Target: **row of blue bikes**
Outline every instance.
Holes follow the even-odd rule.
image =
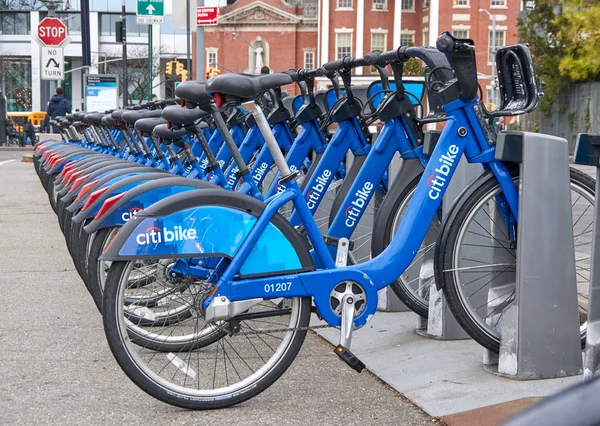
[[[297,355],[309,330],[334,326],[341,331],[335,354],[358,372],[365,366],[351,351],[352,332],[366,324],[378,309],[378,291],[389,287],[416,314],[427,318],[430,292],[442,290],[457,321],[481,346],[498,353],[503,310],[514,302],[519,193],[519,165],[497,159],[494,120],[502,116],[519,116],[536,108],[540,95],[530,53],[525,45],[506,46],[497,51],[499,109],[489,112],[483,103],[477,73],[473,41],[442,34],[434,47],[401,47],[388,52],[375,51],[362,58],[345,57],[312,70],[294,70],[266,75],[224,74],[205,82],[189,81],[177,86],[175,99],[107,112],[79,112],[55,120],[64,140],[36,144],[34,164],[56,214],[78,272],[102,315],[108,344],[119,366],[137,386],[165,403],[192,409],[211,409],[235,405],[264,391],[284,373]],[[595,180],[574,169],[570,171],[582,342],[585,340]],[[481,174],[452,201],[443,198],[458,166],[465,162],[481,164]],[[353,69],[368,66],[378,70],[379,80],[366,87],[352,85]],[[423,62],[424,79],[403,79],[403,65],[413,57]],[[282,86],[296,85],[301,95],[282,97]],[[328,83],[329,90],[315,90],[315,80]],[[377,135],[369,131],[377,120],[383,125]],[[400,167],[389,168],[401,156]]]

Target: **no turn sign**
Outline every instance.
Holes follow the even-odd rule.
[[[52,47],[42,47],[41,62],[41,80],[64,80],[64,51],[62,48]]]

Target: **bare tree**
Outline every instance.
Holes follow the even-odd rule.
[[[134,103],[141,103],[149,100],[155,88],[160,86],[165,80],[163,77],[164,64],[170,59],[165,46],[161,46],[157,49],[153,49],[152,64],[151,81],[148,81],[148,48],[145,46],[137,46],[128,49],[127,66],[128,98]],[[114,74],[118,74],[122,82],[123,75],[123,70],[121,62],[109,62],[107,65],[107,72]],[[116,57],[120,56],[120,52],[107,52],[109,57]]]

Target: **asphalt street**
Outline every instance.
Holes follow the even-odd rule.
[[[336,358],[330,345],[312,334],[293,365],[276,384],[254,399],[230,409],[207,412],[192,412],[169,406],[148,396],[131,383],[115,362],[106,344],[100,316],[72,264],[55,216],[31,163],[19,162],[24,152],[0,151],[0,425],[51,424],[154,424],[239,425],[429,425],[438,423],[369,373],[357,374]]]

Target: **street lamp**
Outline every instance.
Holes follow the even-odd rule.
[[[492,45],[491,50],[492,56],[491,75],[491,79],[490,83],[492,91],[493,99],[495,102],[496,98],[496,74],[495,70],[496,66],[496,19],[497,15],[493,14],[486,9],[479,9],[479,12],[483,12],[487,14],[492,21],[492,38],[491,43]]]

